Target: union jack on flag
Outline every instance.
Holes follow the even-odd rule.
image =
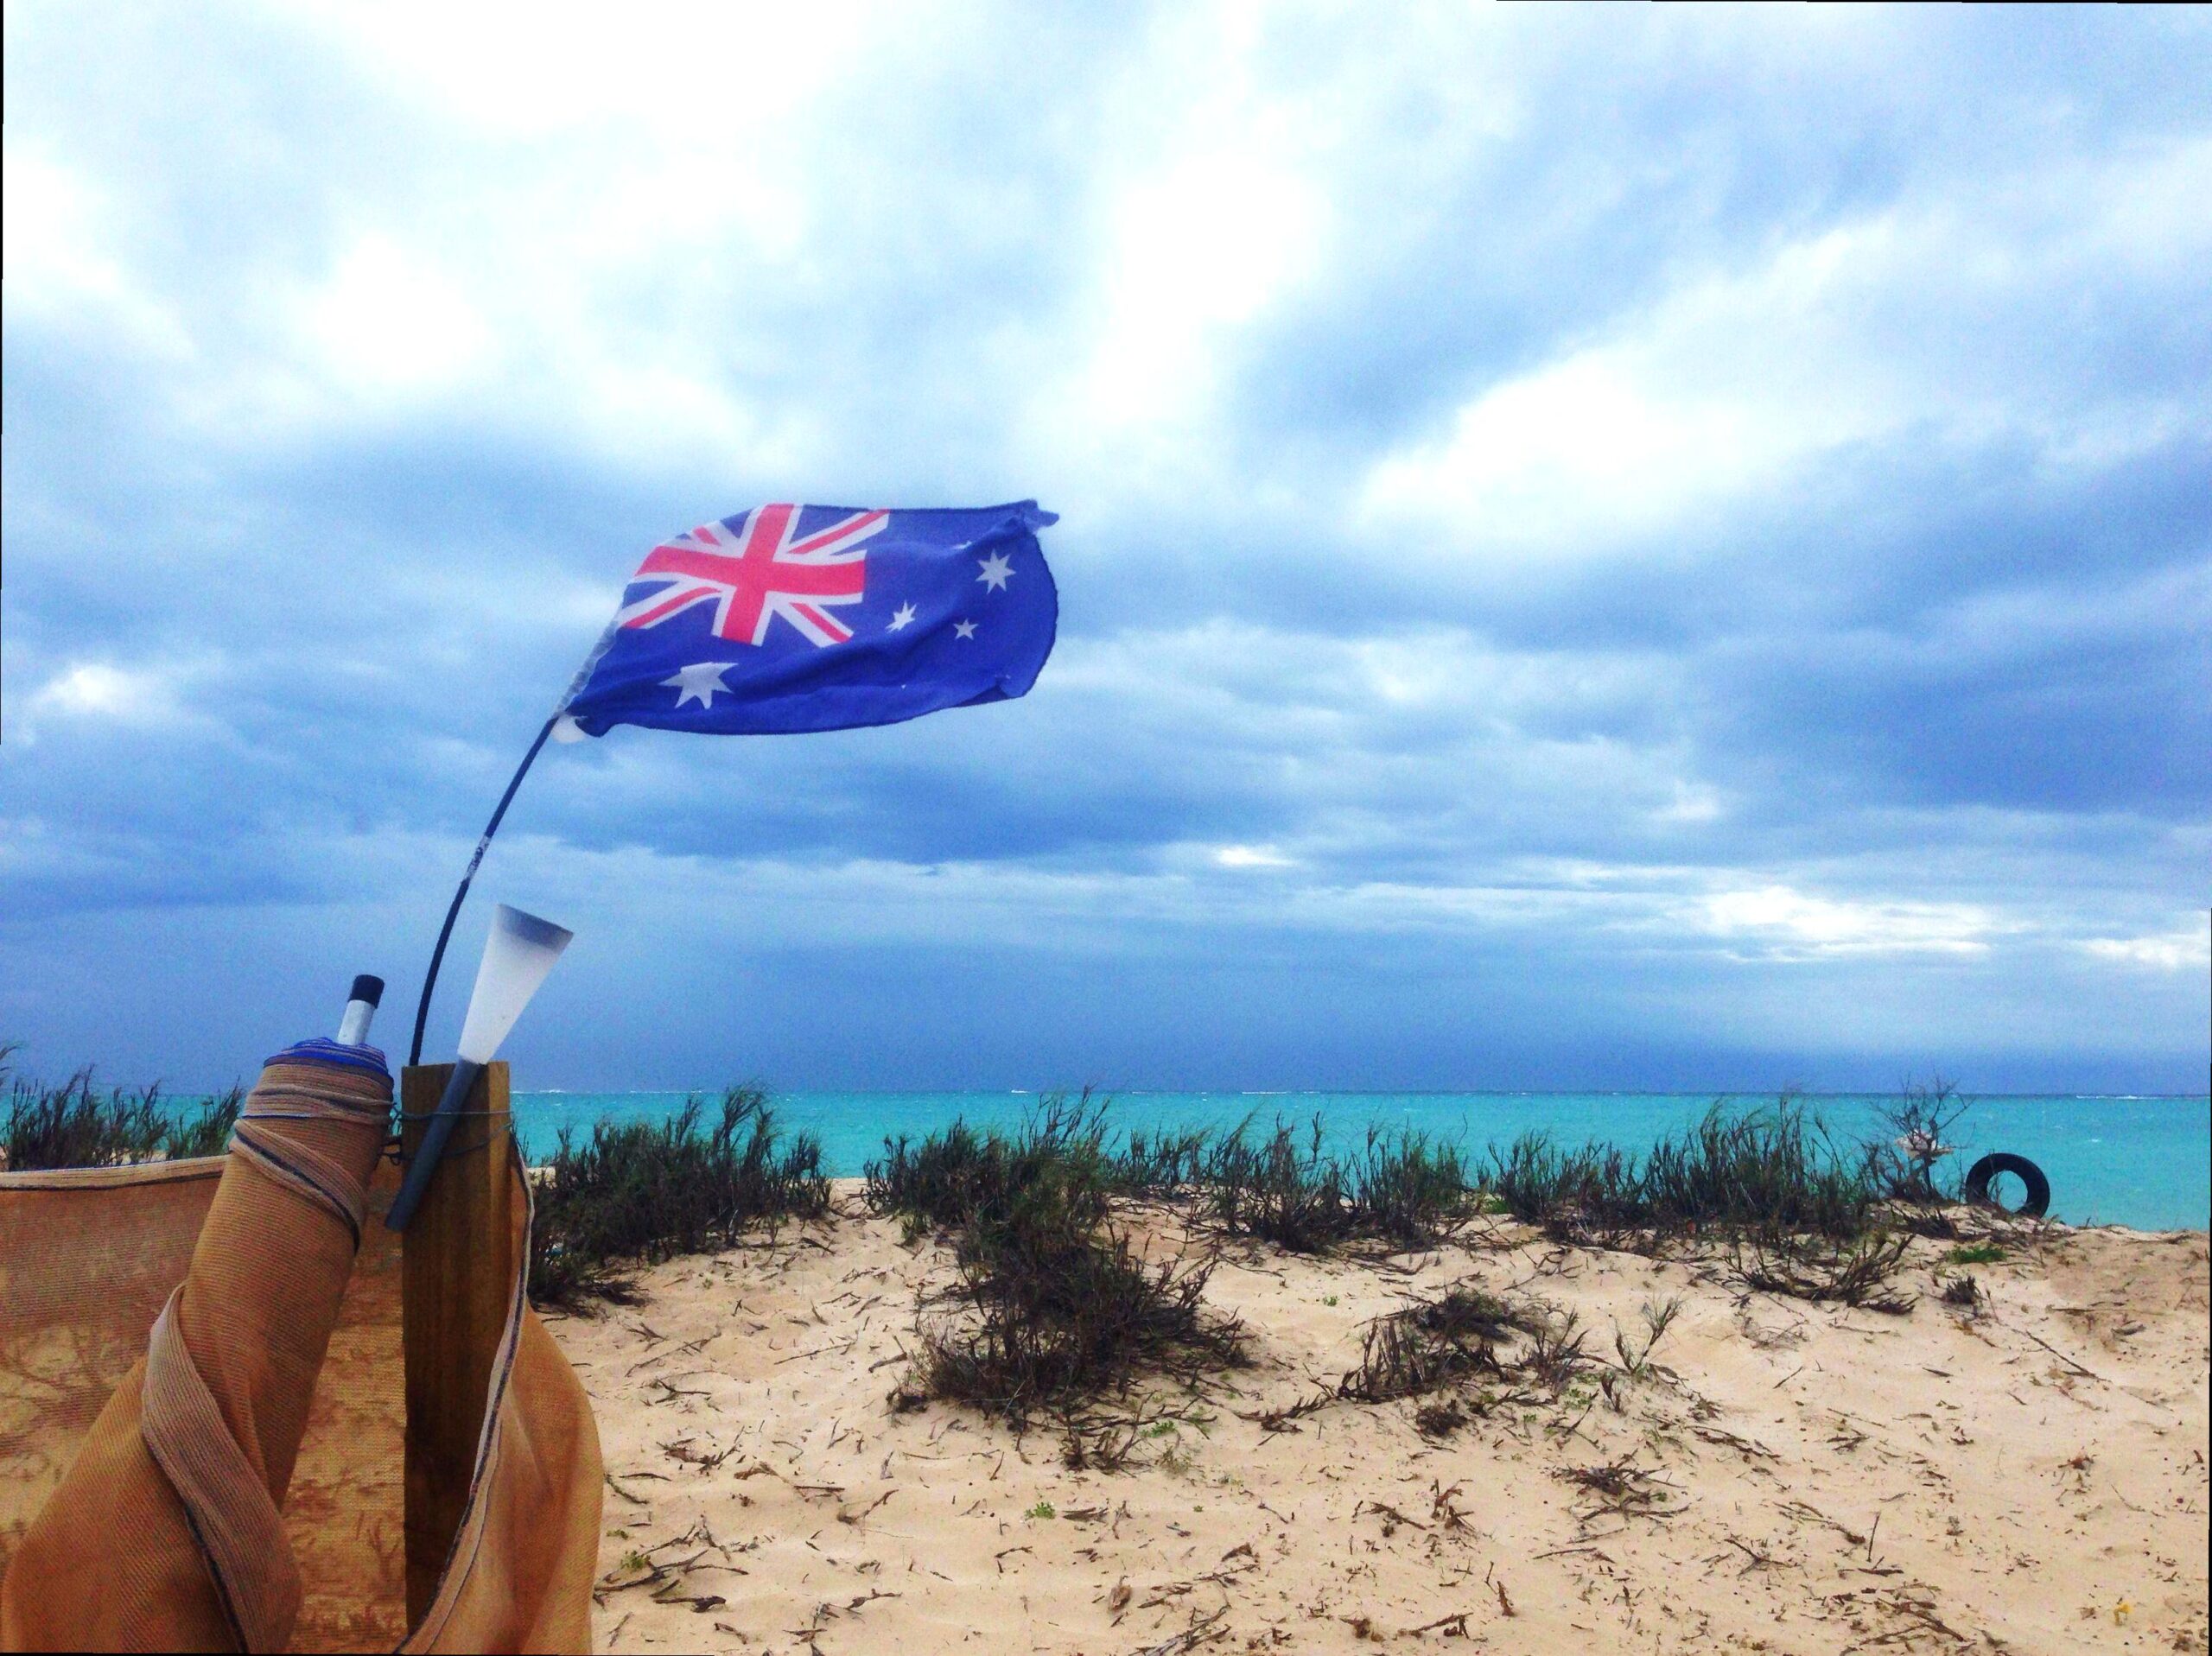
[[[1057,520],[1031,500],[975,509],[865,509],[815,504],[771,504],[703,524],[652,546],[626,587],[615,616],[565,698],[556,736],[601,735],[617,723],[713,733],[796,733],[892,723],[941,709],[1026,695],[1053,647],[1058,594],[1036,533]]]
[[[800,536],[799,506],[779,503],[759,507],[733,518],[695,528],[655,547],[644,559],[632,585],[658,581],[657,590],[620,609],[616,624],[625,629],[651,628],[698,604],[713,604],[712,631],[721,639],[763,645],[772,621],[779,616],[818,647],[848,642],[853,631],[830,612],[863,600],[867,541],[887,526],[890,513],[884,510],[861,511]]]

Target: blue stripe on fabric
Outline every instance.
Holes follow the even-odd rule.
[[[350,1069],[378,1075],[388,1083],[391,1077],[382,1050],[368,1045],[346,1045],[327,1037],[317,1037],[294,1044],[266,1060],[267,1064],[304,1064]]]

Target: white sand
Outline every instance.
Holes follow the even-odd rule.
[[[1413,1274],[1256,1248],[1231,1253],[1208,1297],[1247,1322],[1258,1363],[1224,1386],[1211,1428],[1147,1438],[1134,1470],[1070,1473],[1049,1431],[1027,1437],[946,1405],[896,1416],[886,1405],[914,1327],[917,1289],[948,1279],[946,1252],[860,1215],[848,1190],[840,1221],[779,1245],[676,1262],[642,1277],[648,1304],[551,1324],[594,1398],[610,1478],[596,1635],[601,1648],[1120,1652],[1412,1647],[1462,1636],[1501,1650],[2205,1650],[2207,1641],[2208,1264],[2206,1234],[2058,1230],[1999,1265],[1972,1267],[1991,1299],[1974,1318],[1927,1298],[1904,1317],[1740,1294],[1720,1269],[1550,1247],[1507,1225],[1420,1259]],[[1463,1278],[1537,1294],[1580,1312],[1607,1358],[1617,1324],[1640,1340],[1646,1300],[1685,1297],[1651,1374],[1566,1405],[1503,1411],[1438,1443],[1415,1431],[1411,1404],[1332,1405],[1277,1433],[1236,1415],[1305,1395],[1357,1358],[1362,1323],[1421,1290]],[[1649,1475],[1651,1510],[1624,1514],[1560,1475],[1620,1461]],[[1943,1249],[1917,1246],[1905,1284],[1926,1291]]]

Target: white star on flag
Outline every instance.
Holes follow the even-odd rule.
[[[978,561],[981,572],[977,579],[991,591],[1003,590],[1011,574],[1009,561],[1001,554],[995,553],[988,558]]]
[[[976,624],[971,620],[963,620],[956,623],[955,632],[957,639],[972,639],[976,630]]]
[[[705,707],[711,708],[713,696],[716,692],[729,693],[722,676],[734,663],[702,663],[682,667],[675,676],[661,682],[664,686],[678,688],[679,694],[677,707],[680,708],[691,700],[696,700]]]
[[[910,602],[903,605],[896,611],[888,625],[888,631],[895,632],[903,630],[916,619],[916,606]]]

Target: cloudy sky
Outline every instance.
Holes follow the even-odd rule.
[[[1663,11],[1262,6],[799,6],[479,10],[442,4],[10,5],[6,11],[4,741],[0,743],[0,1030],[31,1069],[222,1082],[331,1017],[352,972],[379,971],[409,1007],[443,905],[490,805],[645,549],[669,531],[769,498],[923,506],[1039,498],[1063,598],[1059,648],[1027,700],[834,736],[709,739],[628,730],[549,753],[522,793],[477,890],[566,921],[579,939],[512,1050],[528,1085],[677,1086],[753,1074],[785,1087],[1855,1087],[1939,1069],[1975,1088],[2202,1088],[2206,1067],[2212,725],[2212,32],[2202,12]],[[450,1044],[485,917],[465,920],[431,1044]]]

